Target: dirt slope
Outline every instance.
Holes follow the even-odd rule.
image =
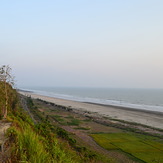
[[[5,143],[7,139],[6,140],[5,134],[7,130],[11,125],[11,123],[10,122],[0,121],[0,162],[6,162],[6,159],[7,161],[9,157],[9,153],[8,149],[5,148]]]

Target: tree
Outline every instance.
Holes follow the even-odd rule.
[[[10,86],[11,88],[14,84],[14,78],[11,73],[11,69],[12,70],[9,65],[2,65],[4,66],[0,67],[0,77],[1,91],[3,94],[5,98],[4,101],[5,99],[5,106],[6,107],[2,108],[2,114],[3,118],[6,118],[7,116],[8,111],[9,107],[9,92]]]

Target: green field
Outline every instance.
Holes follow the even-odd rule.
[[[138,160],[150,163],[163,163],[163,142],[158,139],[154,137],[141,135],[137,134],[127,133],[111,133],[107,134],[93,134],[91,135],[98,144],[104,148],[108,150],[119,150],[124,152],[138,159]]]

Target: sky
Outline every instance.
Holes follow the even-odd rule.
[[[163,88],[163,1],[161,0],[108,0],[30,0],[26,1],[18,0],[6,0],[0,2],[0,66],[9,64],[16,79],[16,83],[17,87],[35,86],[74,87],[99,87],[132,88]]]

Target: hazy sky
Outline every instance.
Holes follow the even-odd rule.
[[[163,88],[163,0],[5,0],[0,2],[0,65],[9,64],[12,68],[17,81],[17,86],[56,86],[111,87],[126,87],[157,88]]]

